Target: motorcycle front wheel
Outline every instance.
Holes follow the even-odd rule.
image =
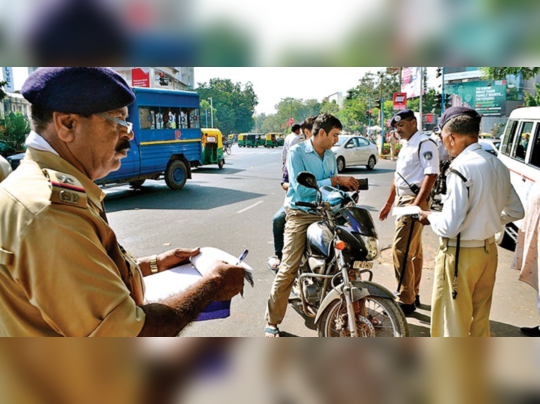
[[[357,335],[361,337],[409,337],[409,332],[408,325],[404,314],[395,301],[376,297],[367,297],[356,304],[358,308],[356,315]],[[350,337],[351,333],[349,329],[347,307],[345,301],[340,299],[333,302],[329,305],[318,323],[318,327],[319,337]]]

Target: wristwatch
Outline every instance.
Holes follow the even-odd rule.
[[[150,263],[150,269],[152,274],[157,274],[159,271],[157,257],[157,255],[153,255],[151,258]]]

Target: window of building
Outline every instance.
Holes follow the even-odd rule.
[[[524,162],[526,157],[529,144],[533,128],[533,122],[523,122],[523,123],[519,132],[519,136],[516,136],[516,140],[514,145],[514,149],[512,155],[514,159]]]

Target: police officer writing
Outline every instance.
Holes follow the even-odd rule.
[[[203,279],[186,292],[173,296],[159,304],[145,305],[143,278],[187,262],[198,250],[176,249],[163,254],[137,260],[120,246],[113,231],[108,224],[103,202],[105,196],[94,181],[120,168],[121,160],[126,156],[133,138],[132,125],[127,122],[127,106],[135,102],[135,96],[123,78],[111,69],[95,67],[43,67],[34,72],[23,85],[22,94],[32,105],[32,132],[27,141],[28,150],[20,166],[0,187],[0,306],[0,336],[97,336],[176,336],[212,302],[229,300],[243,289],[243,268],[216,263]]]
[[[436,262],[432,310],[431,333],[433,337],[490,337],[489,319],[498,261],[498,255],[494,235],[502,230],[503,225],[524,218],[524,210],[519,198],[511,184],[509,171],[499,159],[483,150],[478,142],[480,129],[481,117],[475,110],[463,107],[455,107],[447,110],[441,120],[442,138],[445,146],[453,160],[447,180],[448,194],[442,212],[438,213],[421,212],[420,221],[425,225],[431,224],[432,229],[442,239]]]
[[[402,141],[402,148],[399,154],[395,177],[387,202],[380,214],[380,221],[386,220],[394,204],[398,207],[417,206],[424,210],[428,210],[430,194],[439,174],[439,166],[438,147],[429,137],[418,131],[418,123],[412,110],[402,110],[394,116],[391,123]],[[411,315],[420,304],[419,292],[423,266],[422,225],[413,221],[410,216],[404,216],[397,221],[393,249],[393,257],[396,279],[398,286],[398,302],[406,315]]]

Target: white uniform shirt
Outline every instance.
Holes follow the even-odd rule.
[[[434,134],[433,134],[429,137],[437,143],[439,152],[439,159],[441,162],[450,160],[450,157],[442,140],[438,135]]]
[[[303,134],[297,135],[295,134],[297,133],[291,133],[285,138],[282,154],[282,161],[284,165],[286,162],[288,153],[291,148],[295,145],[305,140]]]
[[[9,162],[0,155],[0,182],[1,182],[10,174],[12,170],[10,165]]]
[[[439,161],[438,148],[436,144],[429,140],[422,143],[419,157],[419,148],[422,141],[429,139],[429,137],[418,132],[408,141],[402,140],[402,148],[399,154],[395,177],[395,185],[398,196],[408,195],[409,196],[415,196],[408,185],[397,173],[401,174],[410,185],[416,184],[420,189],[426,175],[439,174]]]
[[[508,168],[496,157],[483,150],[479,144],[475,143],[467,148],[453,161],[451,168],[461,173],[468,180],[467,184],[457,175],[449,172],[447,182],[448,194],[441,213],[433,213],[429,217],[433,231],[440,237],[454,239],[460,234],[463,241],[481,241],[489,239],[502,230],[503,226],[524,217],[524,209],[520,200],[510,181],[510,174]]]
[[[32,130],[25,142],[27,147],[30,147],[34,149],[49,152],[59,156],[58,152],[40,135],[33,131]]]

